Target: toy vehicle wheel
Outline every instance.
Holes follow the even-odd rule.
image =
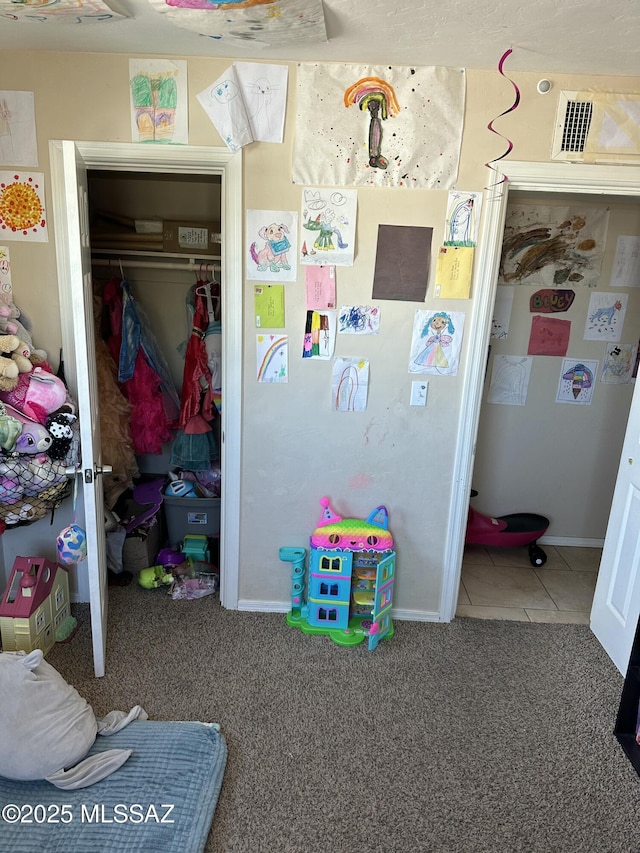
[[[547,556],[545,552],[538,546],[534,543],[529,545],[529,558],[531,563],[533,567],[540,567],[544,565],[547,560]]]

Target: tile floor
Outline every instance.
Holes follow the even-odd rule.
[[[589,624],[589,616],[602,550],[598,548],[542,545],[548,560],[542,568],[532,568],[526,548],[492,548],[474,545],[465,547],[457,611],[457,616],[521,621]]]

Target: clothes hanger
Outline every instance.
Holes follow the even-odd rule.
[[[207,275],[207,265],[204,265],[205,268],[203,273],[203,265],[201,262],[199,272],[197,278],[197,282],[194,291],[195,294],[206,298],[209,323],[213,322],[215,320],[216,310],[214,303],[214,297],[211,291],[211,280],[202,276]]]
[[[196,281],[195,294],[207,297],[210,292],[210,280],[204,276],[206,276],[206,266],[201,263],[199,270],[196,276]]]

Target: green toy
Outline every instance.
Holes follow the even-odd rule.
[[[138,579],[139,584],[144,588],[148,589],[152,589],[171,584],[174,580],[174,576],[171,572],[167,572],[164,566],[160,565],[156,565],[148,568],[143,569],[139,572]]]
[[[189,534],[184,537],[181,549],[181,552],[191,565],[195,561],[209,562],[210,557],[208,543],[208,536],[201,534]]]

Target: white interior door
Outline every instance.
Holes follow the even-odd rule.
[[[60,287],[61,310],[64,315],[73,317],[72,336],[63,336],[65,371],[71,392],[77,400],[80,429],[81,459],[79,473],[82,483],[84,506],[84,525],[87,535],[88,556],[83,568],[88,573],[94,665],[95,676],[104,676],[107,623],[107,576],[100,433],[97,406],[97,377],[96,373],[88,207],[87,168],[73,141],[52,144],[52,179],[55,183],[54,194],[54,209],[58,278],[65,285]]]
[[[128,143],[50,140],[49,146],[62,339],[66,375],[71,389],[79,403],[84,456],[82,472],[92,471],[92,483],[84,482],[84,510],[89,548],[96,562],[86,564],[90,574],[89,593],[91,608],[95,671],[97,676],[104,675],[107,608],[106,581],[106,555],[97,557],[104,552],[104,519],[100,478],[99,440],[95,400],[96,386],[90,277],[90,249],[88,235],[86,169],[90,168],[183,174],[220,174],[222,178],[222,226],[223,346],[222,383],[225,395],[222,422],[221,578],[220,599],[223,606],[230,609],[238,608],[240,528],[242,354],[242,217],[242,151],[194,146],[144,146]]]
[[[636,384],[626,431],[598,577],[591,613],[591,628],[622,674],[626,673],[640,610],[640,393]]]

